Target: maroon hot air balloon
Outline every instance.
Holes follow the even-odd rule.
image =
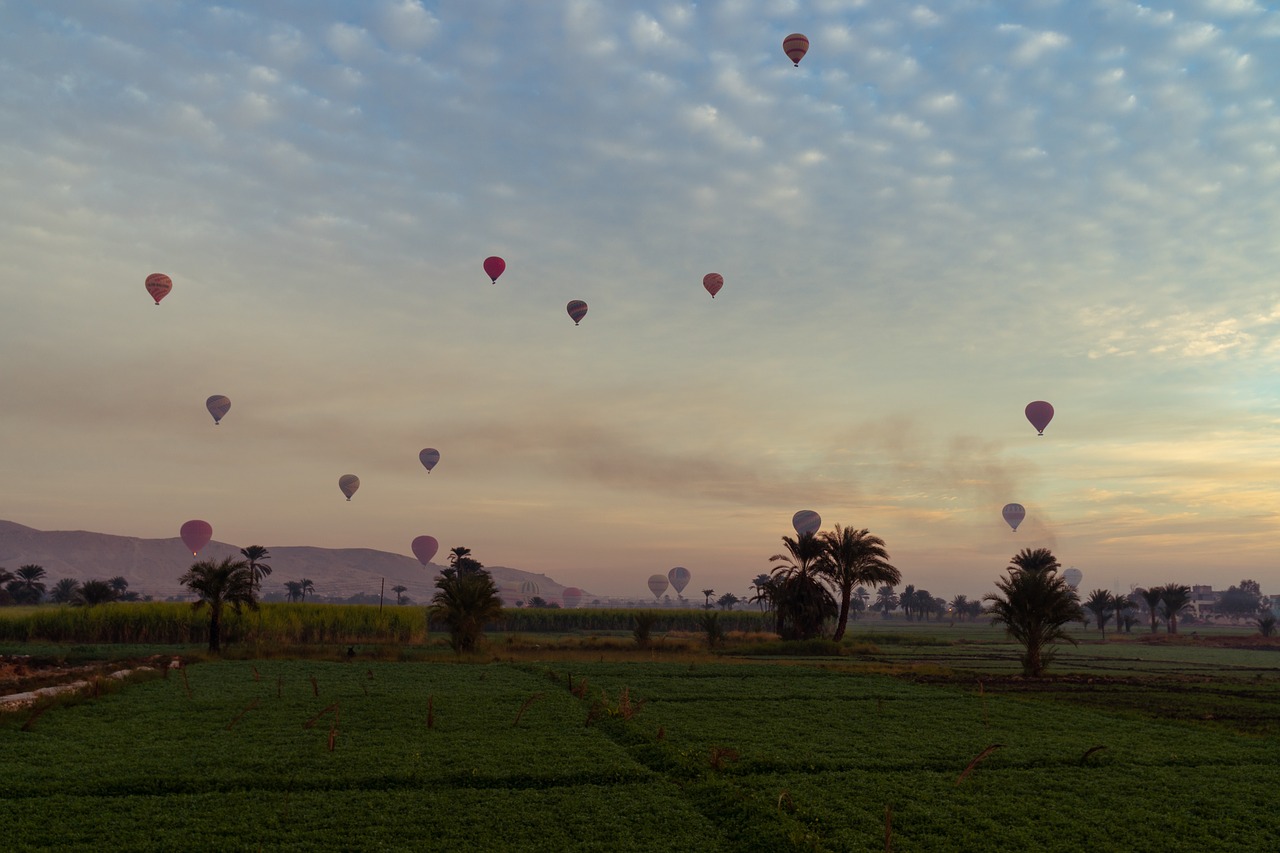
[[[572,300],[567,304],[566,309],[569,315],[574,321],[577,326],[587,313],[588,309],[587,303],[581,300]]]
[[[485,273],[489,275],[492,282],[496,283],[496,280],[501,276],[504,271],[506,266],[505,262],[501,257],[495,256],[490,256],[484,260],[483,266]]]
[[[672,586],[676,591],[677,595],[680,595],[691,579],[691,573],[687,568],[678,566],[669,570],[668,574],[668,578]]]
[[[424,567],[428,565],[437,552],[439,544],[437,539],[431,536],[425,535],[421,535],[412,540],[411,547],[412,552]]]
[[[564,607],[569,608],[574,608],[581,602],[583,595],[583,591],[575,587],[567,587],[562,592],[562,599]]]
[[[816,535],[821,526],[821,517],[816,511],[810,510],[802,510],[795,513],[792,520],[793,526],[799,536],[808,533]]]
[[[1035,401],[1028,404],[1025,409],[1025,414],[1028,420],[1037,430],[1039,435],[1043,435],[1043,432],[1054,416],[1054,408],[1050,403],[1043,401]]]
[[[724,282],[723,276],[718,273],[710,273],[704,276],[703,283],[704,287],[711,295],[713,299],[723,286]]]
[[[783,39],[783,47],[784,51],[797,67],[799,62],[806,54],[809,47],[809,40],[804,34],[794,33]]]
[[[145,288],[154,300],[157,307],[163,298],[168,295],[173,286],[172,280],[168,275],[161,273],[154,273],[147,276],[145,280]]]
[[[180,535],[183,542],[192,552],[194,557],[208,544],[212,536],[212,527],[208,522],[201,520],[191,520],[184,523],[180,529]]]

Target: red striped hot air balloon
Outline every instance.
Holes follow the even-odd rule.
[[[231,406],[231,403],[228,397],[221,395],[214,395],[207,398],[206,403],[206,407],[210,414],[215,419],[215,425],[219,424],[221,419],[226,416]]]
[[[794,65],[798,67],[799,62],[806,54],[809,47],[809,40],[805,35],[798,33],[794,33],[783,39],[783,48],[788,58],[792,60]]]
[[[799,536],[807,533],[816,534],[821,526],[821,517],[816,511],[808,510],[801,510],[794,514],[792,520],[793,526]]]
[[[501,276],[505,269],[506,265],[503,258],[496,256],[489,256],[483,263],[484,272],[489,275],[493,284]]]
[[[567,304],[566,309],[569,315],[574,321],[577,326],[587,313],[588,309],[587,302],[580,300],[572,300]]]
[[[163,298],[168,295],[173,286],[172,280],[168,275],[161,273],[154,273],[147,276],[145,280],[145,288],[154,300],[157,307]]]
[[[703,283],[704,288],[710,293],[713,299],[724,285],[724,279],[722,275],[718,273],[710,273],[704,276]]]

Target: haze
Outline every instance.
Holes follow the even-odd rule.
[[[1251,0],[1155,3],[635,2],[96,4],[0,3],[0,247],[4,310],[0,312],[0,517],[34,527],[166,538],[192,517],[210,520],[217,541],[408,550],[415,535],[602,594],[645,597],[648,575],[687,565],[696,588],[744,594],[802,508],[882,536],[906,581],[940,596],[985,593],[1019,547],[1045,547],[1086,574],[1082,588],[1181,583],[1277,585],[1277,429],[1280,16]],[[1043,398],[1058,410],[1043,438],[1023,418],[1025,404]],[[174,291],[156,308],[142,286],[152,271],[171,275]],[[788,32],[808,34],[811,50],[797,69],[780,49]],[[213,393],[230,397],[230,412],[216,428],[203,403]],[[1016,535],[999,516],[1011,500],[1028,508]],[[480,268],[490,254],[508,262],[496,285]],[[362,480],[349,504],[336,484],[348,472]],[[700,286],[709,271],[726,278],[714,301]],[[580,327],[565,314],[571,298],[590,304]],[[443,456],[429,476],[416,457],[427,446]]]

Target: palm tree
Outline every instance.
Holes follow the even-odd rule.
[[[721,610],[731,610],[740,600],[734,593],[725,593],[718,598],[717,605]]]
[[[1024,651],[1021,660],[1024,676],[1039,677],[1052,659],[1052,644],[1059,639],[1077,643],[1062,629],[1065,624],[1082,619],[1082,612],[1075,592],[1058,574],[1059,563],[1048,549],[1024,549],[1012,559],[1006,577],[996,582],[1001,594],[989,593],[983,599],[991,602],[992,624],[1004,624],[1009,635],[1023,645]]]
[[[915,601],[915,586],[910,584],[905,587],[899,599],[899,606],[903,610],[905,619],[910,622],[914,611]]]
[[[1105,640],[1105,625],[1110,617],[1114,604],[1114,600],[1110,591],[1099,588],[1092,591],[1088,600],[1084,603],[1084,607],[1092,612],[1097,619],[1099,628],[1102,633],[1102,639]]]
[[[898,607],[899,603],[899,598],[895,591],[894,586],[886,584],[877,589],[876,604],[876,608],[881,610],[882,614],[882,618],[886,619],[890,618],[890,612]]]
[[[1112,600],[1112,607],[1114,611],[1116,623],[1116,632],[1119,633],[1123,625],[1125,631],[1129,632],[1132,622],[1131,618],[1126,624],[1126,613],[1134,608],[1134,602],[1126,595],[1116,594]]]
[[[1163,593],[1163,587],[1153,587],[1146,590],[1139,590],[1139,594],[1146,604],[1149,612],[1150,620],[1151,633],[1156,633],[1158,629],[1158,622],[1159,608]]]
[[[42,566],[35,564],[27,564],[20,567],[15,574],[15,580],[9,584],[10,592],[19,603],[38,604],[43,596],[46,586],[43,582],[46,572]]]
[[[949,605],[953,614],[955,614],[962,622],[968,612],[968,607],[969,601],[966,595],[959,594],[954,596]]]
[[[220,562],[205,560],[194,563],[178,580],[199,598],[193,604],[193,610],[208,605],[210,614],[209,633],[209,652],[220,653],[220,635],[223,607],[230,604],[238,614],[244,605],[256,611],[258,606],[254,590],[253,577],[245,560],[226,557]]]
[[[1180,614],[1190,608],[1191,601],[1190,597],[1191,591],[1189,586],[1171,583],[1162,586],[1160,600],[1164,608],[1168,633],[1177,634],[1177,619]]]
[[[396,594],[396,605],[403,605],[407,603],[408,599],[404,594],[407,590],[407,587],[403,585],[397,585],[392,587],[392,591]]]
[[[123,596],[128,589],[129,583],[127,579],[122,576],[116,576],[109,579],[107,582],[115,592],[118,597]]]
[[[12,596],[7,587],[14,579],[13,574],[3,567],[0,567],[0,604],[8,604],[12,602]]]
[[[76,595],[80,587],[80,582],[73,578],[62,578],[54,584],[50,594],[51,601],[60,604],[68,604],[72,602]]]
[[[714,589],[705,589],[701,591],[704,595],[705,600],[704,605],[704,609],[711,610],[712,606],[710,602],[710,598],[714,593]]]
[[[315,589],[313,581],[304,577],[299,581],[300,601],[305,602],[305,598],[308,593],[314,595]]]
[[[470,556],[471,550],[466,547],[460,546],[451,549],[449,559],[450,566],[459,574],[475,573],[483,569],[483,564]]]
[[[269,551],[266,547],[258,545],[251,545],[239,551],[247,562],[254,584],[255,593],[259,591],[262,579],[271,574],[272,568],[266,561],[270,559]]]
[[[489,573],[481,569],[472,571],[460,570],[455,566],[442,571],[435,584],[437,590],[432,599],[432,605],[429,609],[429,618],[444,622],[449,628],[451,646],[458,654],[473,651],[482,637],[485,623],[498,618],[502,611],[501,599]]]
[[[301,583],[297,581],[288,581],[284,583],[287,591],[287,597],[290,602],[297,602],[301,600],[303,595]]]
[[[761,612],[764,612],[770,605],[770,599],[769,592],[772,579],[770,575],[761,573],[752,582],[754,593],[749,602],[759,602]]]
[[[90,579],[79,586],[71,603],[78,607],[99,605],[119,600],[119,594],[109,581]]]
[[[803,532],[794,539],[787,536],[781,537],[788,552],[777,554],[770,558],[771,562],[783,563],[772,570],[778,585],[774,590],[773,599],[777,633],[784,639],[811,639],[821,634],[824,621],[837,615],[838,607],[824,584],[818,579],[817,568],[825,552],[824,542],[811,532]]]
[[[837,524],[834,529],[820,536],[825,551],[818,566],[819,572],[839,593],[839,609],[833,641],[840,642],[844,636],[855,587],[861,584],[886,584],[895,585],[901,581],[900,572],[888,562],[889,557],[883,540],[864,529],[859,530]]]

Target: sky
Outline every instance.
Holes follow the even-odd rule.
[[[896,0],[714,0],[710,2],[315,0],[264,3],[0,2],[0,517],[37,528],[171,538],[188,518],[208,519],[219,542],[408,551],[417,535],[602,595],[646,597],[649,575],[688,566],[692,589],[746,594],[802,508],[881,537],[905,581],[944,597],[989,592],[1019,548],[1044,547],[1085,574],[1081,589],[1256,581],[1280,593],[1280,14],[1274,4],[1241,0],[903,3]],[[1057,414],[1040,437],[1022,413],[1031,400],[1051,401]],[[142,287],[150,272],[170,274],[175,287],[157,308]],[[795,68],[780,46],[790,32],[807,34],[810,51]],[[214,393],[229,396],[232,409],[217,427],[203,404]],[[1009,501],[1028,510],[1016,534],[1000,518]],[[491,254],[508,263],[496,284],[481,269]],[[348,472],[362,481],[349,503],[336,484]],[[565,313],[574,298],[590,305],[579,327]],[[417,461],[426,446],[442,454],[430,475]],[[726,281],[715,300],[701,286],[711,271]]]

